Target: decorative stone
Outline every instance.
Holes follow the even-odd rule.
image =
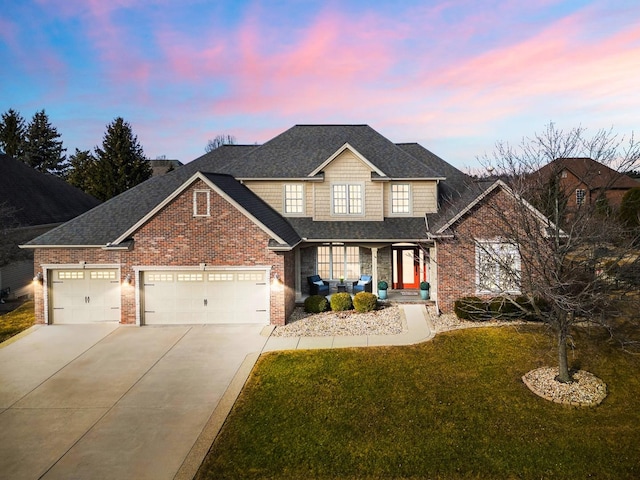
[[[558,367],[544,367],[530,371],[521,378],[525,384],[532,392],[541,397],[552,402],[575,406],[584,406],[591,407],[599,405],[607,395],[607,388],[605,383],[600,379],[589,372],[581,370],[571,372],[574,381],[570,383],[563,383],[556,380],[558,373]]]

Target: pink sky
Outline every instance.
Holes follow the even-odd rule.
[[[107,124],[120,115],[130,122],[148,157],[165,156],[187,162],[204,153],[207,140],[223,133],[235,135],[239,143],[260,143],[297,123],[367,123],[395,142],[417,141],[458,167],[474,166],[476,159],[500,140],[516,142],[552,121],[563,127],[611,128],[624,134],[636,129],[640,98],[636,92],[640,69],[640,6],[636,2],[562,1],[531,2],[523,7],[520,2],[459,1],[425,2],[274,2],[130,1],[43,0],[19,2],[0,13],[0,60],[12,74],[0,79],[0,110],[16,109],[27,119],[44,107],[70,152],[99,145]]]

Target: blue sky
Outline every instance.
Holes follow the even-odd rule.
[[[394,142],[416,141],[460,168],[477,166],[476,157],[491,151],[498,140],[516,143],[552,122],[565,129],[580,125],[594,132],[601,127],[626,135],[637,129],[640,109],[640,3],[633,1],[463,1],[344,1],[56,0],[0,0],[0,113],[13,107],[28,121],[36,111],[44,108],[69,152],[100,145],[107,124],[120,115],[131,124],[148,158],[164,156],[187,162],[203,154],[207,141],[219,134],[233,134],[239,143],[261,143],[297,123],[367,123]]]

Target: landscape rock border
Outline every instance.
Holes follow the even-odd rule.
[[[570,383],[563,383],[556,380],[558,373],[558,367],[542,367],[529,372],[522,377],[524,384],[535,394],[549,401],[556,403],[580,407],[594,407],[599,405],[607,396],[607,388],[606,383],[599,378],[587,371],[579,370],[571,372],[574,382]]]

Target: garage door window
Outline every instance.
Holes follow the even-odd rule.
[[[84,271],[73,271],[69,270],[67,271],[59,271],[58,274],[58,279],[61,280],[79,280],[84,279]]]
[[[174,278],[173,274],[161,273],[148,273],[146,276],[147,280],[151,282],[173,282]]]
[[[90,272],[90,279],[95,280],[99,279],[110,280],[115,280],[116,278],[116,272],[114,271],[94,271]]]
[[[244,281],[263,282],[264,280],[264,274],[260,273],[239,273],[238,276],[238,280],[240,281]]]
[[[177,281],[180,282],[202,282],[204,277],[203,274],[199,273],[179,273],[177,276]]]
[[[212,282],[226,282],[233,281],[233,274],[231,273],[210,273],[208,276],[208,280]]]

